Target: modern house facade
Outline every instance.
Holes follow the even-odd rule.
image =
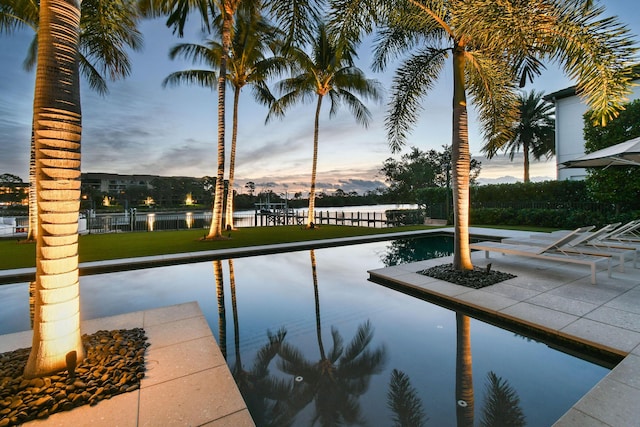
[[[545,99],[554,103],[555,107],[555,118],[556,122],[555,137],[556,161],[557,180],[580,180],[585,179],[587,174],[585,169],[573,168],[565,168],[561,165],[567,161],[575,159],[585,154],[584,142],[584,115],[587,111],[587,105],[583,99],[576,94],[576,87],[572,86],[547,95]],[[631,87],[632,93],[628,96],[629,102],[640,98],[640,85]],[[638,84],[639,80],[633,82]]]

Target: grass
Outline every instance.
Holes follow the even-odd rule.
[[[200,239],[207,233],[204,229],[192,230],[96,234],[79,236],[79,262],[86,262],[137,257],[243,247],[343,237],[347,237],[404,231],[421,230],[435,227],[415,226],[391,227],[382,229],[376,228],[324,225],[312,230],[307,230],[299,226],[257,227],[243,228],[224,233],[226,239],[220,240],[204,241]],[[14,239],[2,239],[0,243],[0,270],[9,269],[35,267],[35,243],[20,243]]]

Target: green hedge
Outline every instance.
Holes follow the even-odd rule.
[[[472,208],[470,214],[470,224],[475,225],[507,225],[532,226],[573,229],[578,227],[592,225],[599,227],[611,223],[619,222],[624,223],[640,218],[640,211],[631,212],[619,214],[588,210],[576,209],[534,209],[492,208]]]
[[[585,181],[549,181],[533,183],[522,183],[473,186],[470,190],[470,225],[500,225],[533,226],[556,228],[575,228],[587,225],[601,226],[606,224],[618,222],[625,223],[631,220],[640,218],[640,211],[636,210],[625,211],[618,209],[619,213],[611,204],[598,203],[590,198]],[[421,191],[423,205],[427,207],[424,215],[436,218],[444,218],[447,211],[443,202],[446,200],[447,188],[431,188]],[[449,211],[449,221],[452,222],[452,207]]]

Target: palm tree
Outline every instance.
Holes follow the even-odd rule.
[[[79,360],[84,356],[75,322],[78,321],[77,221],[79,208],[80,144],[80,107],[78,73],[83,73],[91,88],[104,95],[108,91],[102,75],[107,74],[114,80],[129,74],[131,68],[125,46],[136,50],[141,47],[141,36],[136,28],[138,15],[134,3],[127,1],[84,0],[78,29],[74,28],[76,12],[80,13],[79,6],[72,2],[63,7],[57,2],[10,1],[2,0],[0,4],[0,31],[9,31],[27,26],[37,34],[25,60],[25,68],[30,69],[38,62],[29,166],[29,225],[28,240],[35,239],[38,264],[35,281],[30,283],[30,294],[34,295],[34,331],[32,351],[25,370],[25,376],[38,376],[66,368],[66,354],[56,354],[52,349],[58,347]],[[57,67],[56,56],[67,47],[64,65],[50,75],[46,67]],[[45,38],[40,37],[42,18],[48,19]],[[67,35],[64,44],[53,44],[53,40],[63,34]],[[57,96],[56,91],[63,91],[69,100]],[[45,206],[39,210],[38,200],[45,201]],[[66,117],[71,117],[70,125],[65,125]],[[68,24],[64,29],[59,27],[60,22]],[[77,61],[72,56],[74,49],[78,55]],[[41,229],[46,235],[40,238]],[[46,61],[41,68],[39,61]],[[46,52],[39,53],[43,46]],[[51,114],[60,111],[65,114]],[[72,200],[77,191],[76,201]]]
[[[228,189],[225,223],[228,230],[233,229],[233,192],[238,122],[238,109],[240,94],[243,87],[247,85],[252,86],[255,99],[266,105],[270,104],[274,99],[265,82],[271,74],[284,64],[284,57],[266,57],[266,52],[273,42],[278,30],[269,24],[256,14],[238,13],[232,40],[232,55],[228,60],[228,70],[226,78],[234,90],[233,111],[233,121],[229,168]],[[205,45],[191,44],[179,44],[170,49],[170,57],[173,59],[179,56],[192,59],[192,61],[209,65],[211,69],[181,71],[170,74],[163,82],[163,86],[185,83],[193,83],[216,90],[216,74],[214,70],[218,68],[222,55],[222,46],[217,40],[209,39]]]
[[[521,92],[518,99],[519,109],[518,119],[507,129],[511,137],[502,147],[505,151],[509,151],[509,158],[513,161],[514,156],[522,147],[524,162],[524,183],[530,182],[529,171],[529,160],[530,153],[536,161],[543,156],[548,158],[555,154],[555,130],[554,107],[552,103],[546,101],[543,97],[544,93],[533,90],[527,94]],[[488,158],[492,158],[500,147],[493,144],[493,138],[482,148]],[[504,140],[498,136],[497,140]]]
[[[220,15],[222,19],[221,32],[221,53],[219,65],[217,90],[218,95],[217,173],[211,227],[205,239],[222,239],[222,220],[224,189],[225,144],[225,87],[227,75],[227,64],[232,46],[231,42],[234,16],[239,8],[253,12],[263,6],[259,0],[220,0],[216,1],[204,0],[139,0],[138,4],[142,13],[149,17],[168,16],[166,24],[182,37],[188,16],[195,10],[199,13],[202,26],[206,30],[211,30],[214,17]],[[318,14],[320,0],[296,0],[290,1],[280,0],[271,2],[264,6],[277,22],[281,28],[287,28],[287,42],[292,45],[300,40],[305,40],[311,26],[309,24]]]
[[[108,75],[111,80],[126,77],[130,72],[130,63],[125,47],[138,51],[142,46],[142,37],[137,28],[138,13],[135,3],[131,1],[84,0],[81,11],[79,53],[80,71],[91,88],[103,96],[109,92],[103,75]],[[21,27],[30,27],[36,34],[24,62],[25,69],[32,70],[36,62],[39,3],[29,0],[0,0],[0,32],[9,32]],[[29,177],[29,226],[27,236],[27,241],[34,241],[37,237],[37,204],[35,168],[35,147],[34,136],[32,131],[30,154]]]
[[[331,28],[347,29],[340,34],[355,41],[362,31],[370,31],[372,9],[382,24],[373,65],[379,69],[385,68],[390,60],[401,54],[412,53],[400,66],[394,79],[389,113],[386,123],[391,148],[395,151],[403,146],[413,125],[418,119],[421,98],[432,89],[443,70],[446,60],[450,58],[453,78],[453,115],[452,144],[455,240],[454,247],[454,267],[459,270],[473,269],[469,246],[469,152],[467,96],[471,95],[486,137],[499,134],[503,140],[495,142],[498,147],[510,139],[510,133],[503,128],[516,120],[518,110],[517,87],[525,77],[531,77],[539,73],[544,60],[552,60],[559,64],[568,75],[577,80],[577,87],[593,111],[592,119],[604,124],[616,115],[629,91],[630,69],[626,66],[633,62],[635,52],[628,29],[614,18],[602,18],[603,9],[595,5],[592,0],[579,0],[568,2],[545,0],[495,2],[482,0],[425,1],[419,0],[356,0],[338,3],[332,14]]]
[[[36,175],[39,230],[36,245],[36,262],[35,323],[31,353],[24,372],[25,377],[34,377],[65,369],[68,361],[83,360],[84,354],[80,333],[78,265],[78,253],[77,248],[80,193],[80,163],[81,121],[78,58],[78,43],[80,28],[80,1],[56,0],[41,0],[40,7],[38,38],[38,53],[34,107],[34,132],[36,156]]]
[[[312,52],[311,56],[299,48],[292,48],[287,52],[291,62],[293,76],[280,81],[276,86],[283,95],[271,105],[267,118],[268,122],[273,115],[283,117],[286,111],[298,102],[306,102],[316,99],[316,104],[314,126],[312,167],[309,197],[308,215],[306,223],[307,228],[314,228],[314,216],[318,146],[319,122],[322,103],[324,96],[328,96],[331,103],[330,116],[335,115],[341,101],[346,103],[359,124],[367,126],[372,116],[364,104],[357,98],[356,93],[366,99],[380,100],[381,90],[378,81],[366,79],[362,70],[354,65],[355,51],[353,45],[338,43],[328,34],[324,25],[320,24],[315,38],[312,43]]]
[[[81,124],[79,76],[81,71],[89,77],[90,85],[95,88],[105,88],[102,80],[91,59],[103,63],[103,71],[111,71],[111,77],[128,74],[129,64],[124,45],[135,47],[140,44],[140,35],[135,29],[137,15],[129,2],[114,2],[86,1],[87,19],[82,23],[79,2],[50,0],[39,2],[2,2],[1,12],[12,12],[12,28],[28,25],[37,30],[37,43],[32,44],[31,53],[37,52],[36,87],[35,86],[31,171],[35,183],[37,212],[35,307],[33,345],[25,371],[25,377],[40,376],[66,368],[69,363],[75,363],[84,357],[79,331],[79,312],[77,234],[80,194],[80,158]],[[0,21],[5,23],[6,14]]]
[[[220,32],[221,50],[217,80],[218,102],[217,120],[218,126],[217,149],[217,168],[211,226],[205,239],[222,239],[222,221],[224,190],[225,151],[225,91],[227,71],[227,64],[231,49],[232,31],[235,13],[241,4],[254,5],[256,1],[227,0],[213,1],[199,0],[195,1],[189,0],[141,0],[139,3],[142,13],[151,17],[155,16],[168,15],[167,26],[172,28],[182,37],[184,33],[184,28],[188,16],[194,9],[199,12],[204,30],[211,31],[213,19],[219,15],[222,20]]]

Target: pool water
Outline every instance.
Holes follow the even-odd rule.
[[[441,236],[372,243],[139,270],[81,277],[82,318],[89,319],[197,300],[224,354],[258,426],[305,425],[346,425],[392,426],[395,419],[405,419],[408,425],[453,426],[479,424],[496,413],[490,408],[503,408],[503,418],[492,425],[511,425],[550,426],[610,370],[557,350],[545,344],[368,281],[366,270],[448,254],[452,243]],[[0,314],[0,334],[29,329],[27,283],[0,286],[0,299],[5,307]]]

